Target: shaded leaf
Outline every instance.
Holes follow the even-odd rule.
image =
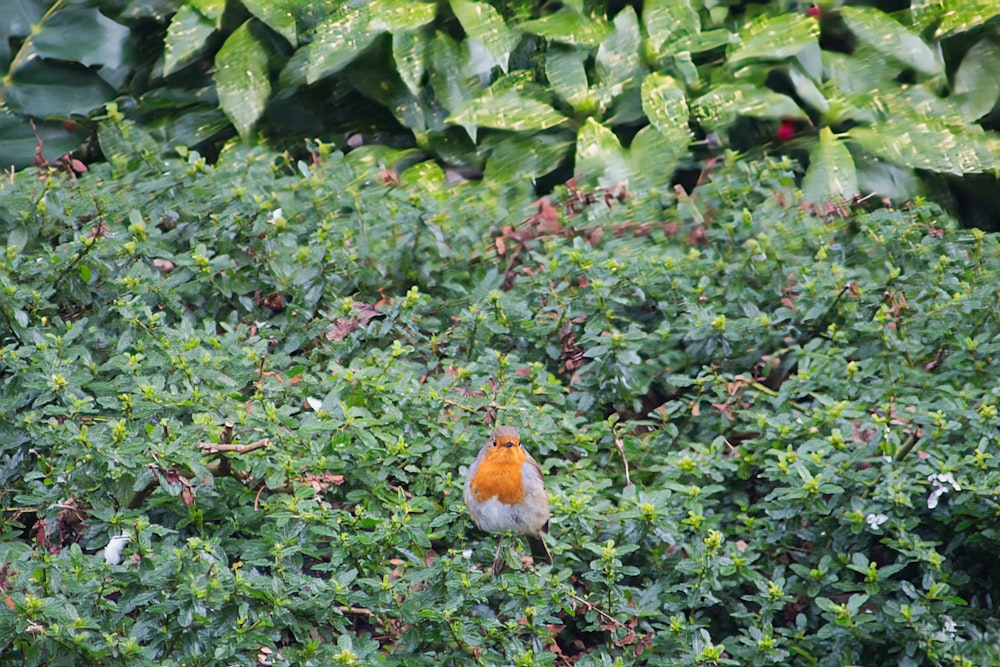
[[[644,128],[634,140],[630,150],[635,153],[639,144],[642,154],[638,166],[654,164],[646,159],[655,159],[657,167],[667,174],[672,173],[678,160],[687,153],[692,136],[688,123],[689,119],[689,111],[684,90],[676,80],[671,77],[658,74],[650,74],[644,81],[642,87],[642,108],[656,132],[656,137]]]
[[[423,28],[413,30],[398,30],[392,33],[392,50],[395,67],[401,79],[413,95],[419,96],[422,88],[422,80],[425,70],[425,62],[430,44],[429,34]]]
[[[877,9],[865,7],[849,6],[841,8],[841,15],[845,23],[858,39],[879,52],[921,73],[932,76],[940,75],[943,70],[941,62],[923,40],[894,19]]]
[[[960,109],[965,120],[971,123],[990,112],[1000,98],[1000,39],[992,38],[984,38],[974,44],[965,55],[954,77],[953,100]]]
[[[792,65],[788,71],[791,82],[799,99],[804,103],[821,114],[826,114],[829,109],[829,104],[825,97],[810,77],[797,65]]]
[[[20,67],[6,82],[3,92],[3,102],[11,111],[30,115],[37,118],[56,117],[68,117],[73,114],[85,115],[114,97],[115,90],[93,72],[77,64],[43,60],[35,58]]]
[[[106,17],[96,9],[70,6],[53,12],[35,30],[30,40],[32,48],[40,57],[76,62],[88,67],[92,65],[104,65],[111,68],[120,67],[123,63],[124,48],[129,34],[128,28]]]
[[[556,45],[550,45],[545,55],[545,73],[549,84],[555,94],[575,110],[588,112],[593,109],[594,103],[589,92],[589,84],[585,67],[585,61],[589,54],[585,50],[571,47],[563,47]]]
[[[341,70],[369,45],[379,31],[370,30],[368,7],[363,6],[347,11],[336,18],[318,25],[313,41],[296,51],[286,66],[282,76],[283,83],[289,84],[297,82],[314,83]]]
[[[804,201],[811,203],[819,203],[852,199],[859,194],[858,187],[858,180],[854,162],[848,148],[837,139],[829,128],[823,127],[820,132],[818,140],[809,153],[809,165],[802,183]]]
[[[265,109],[271,90],[268,71],[268,56],[265,45],[252,33],[253,21],[247,21],[230,35],[215,58],[215,80],[221,106],[242,137],[247,135]]]

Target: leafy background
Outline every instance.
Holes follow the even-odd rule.
[[[989,181],[990,111],[960,123],[940,110],[962,108],[958,74],[971,53],[983,62],[997,26],[993,5],[927,5],[887,15],[872,7],[736,6],[425,3],[217,5],[200,3],[18,3],[8,38],[10,72],[31,64],[39,75],[5,78],[6,147],[24,147],[24,162],[0,181],[0,664],[556,664],[1000,664],[997,613],[998,243],[993,233],[964,226],[929,198],[907,195],[901,207],[852,197],[872,175],[959,191]],[[475,531],[461,504],[462,474],[496,419],[518,426],[545,471],[552,504],[553,567],[526,569],[513,549],[499,577],[488,574],[494,538]],[[845,121],[839,126],[804,101],[810,51],[850,73],[812,81]],[[87,100],[81,90],[104,91],[76,114],[17,112],[12,99]],[[38,41],[62,11],[85,39]],[[933,161],[918,167],[863,145],[866,136]],[[864,63],[878,72],[878,89],[846,90]],[[938,168],[953,149],[966,160],[956,174]],[[977,92],[997,70],[983,66]],[[408,37],[413,60],[396,54]]]
[[[559,3],[383,0],[344,2],[187,0],[12,0],[12,18],[0,40],[4,113],[0,118],[0,163],[21,167],[33,163],[39,141],[49,162],[91,137],[110,100],[167,148],[186,146],[212,156],[231,133],[298,148],[302,136],[315,136],[344,148],[372,142],[410,148],[397,168],[432,159],[465,176],[542,179],[543,189],[574,175],[589,183],[647,186],[673,180],[688,184],[727,145],[750,155],[787,154],[809,164],[802,185],[809,203],[871,195],[900,203],[922,194],[941,202],[968,223],[992,229],[1000,211],[995,174],[1000,167],[997,100],[1000,95],[1000,11],[992,0],[947,0],[933,3],[854,5],[775,2],[756,4],[661,0],[640,3],[571,1]],[[108,151],[99,141],[89,151]]]

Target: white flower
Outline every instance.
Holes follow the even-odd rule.
[[[949,491],[948,486],[950,486],[956,491],[962,489],[951,473],[935,473],[928,476],[928,481],[935,486],[928,498],[927,504],[929,509],[933,509],[937,507],[940,496]]]
[[[884,514],[871,514],[871,513],[866,516],[866,521],[870,527],[874,530],[878,529],[879,526],[888,521],[888,517]]]
[[[130,536],[127,534],[122,534],[117,536],[111,537],[108,543],[104,549],[104,557],[107,564],[112,565],[119,565],[122,561],[122,553],[124,548],[130,541]]]

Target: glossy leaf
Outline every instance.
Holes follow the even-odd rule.
[[[43,158],[53,164],[59,157],[80,146],[81,138],[68,131],[59,123],[35,122],[34,129],[27,121],[8,112],[0,111],[0,172],[14,167],[20,169],[34,164],[36,150],[40,144]]]
[[[580,129],[577,136],[574,169],[575,176],[580,182],[595,183],[602,187],[608,187],[629,182],[630,168],[627,153],[611,130],[592,118],[588,118]]]
[[[584,62],[589,54],[583,49],[550,45],[545,55],[545,72],[549,85],[557,96],[575,110],[587,112],[591,110],[593,105],[589,91],[589,84]]]
[[[744,116],[779,120],[786,119],[809,120],[804,111],[789,97],[766,89],[749,85],[733,84],[724,84],[692,102],[692,113],[703,126],[715,130],[727,127],[740,116]]]
[[[974,44],[966,53],[954,76],[953,99],[960,109],[966,121],[971,123],[990,112],[1000,98],[1000,38],[983,38]]]
[[[642,85],[641,93],[643,110],[653,126],[673,143],[682,144],[685,148],[692,135],[688,126],[689,112],[684,88],[672,77],[659,74],[651,74],[646,77]]]
[[[484,2],[476,2],[469,0],[450,0],[451,8],[461,24],[468,38],[482,45],[488,55],[488,59],[476,66],[476,73],[488,73],[493,66],[498,66],[506,73],[510,54],[517,42],[517,38],[507,26],[498,12],[490,5]]]
[[[443,32],[437,32],[430,46],[430,66],[429,79],[437,102],[448,111],[457,110],[481,91],[481,87],[467,74],[468,56],[468,45],[464,42],[458,42]]]
[[[525,21],[518,24],[517,28],[521,31],[539,36],[554,42],[580,46],[595,47],[599,45],[610,32],[610,28],[607,24],[593,21],[577,12],[569,9],[564,9],[537,19]]]
[[[172,18],[164,42],[164,62],[163,71],[165,77],[195,60],[205,50],[207,41],[215,30],[213,22],[189,6],[184,4]]]
[[[671,42],[679,37],[698,34],[702,26],[697,12],[689,0],[647,0],[643,5],[641,18],[648,40],[647,49],[655,57],[670,53],[674,53]]]
[[[638,186],[649,188],[667,188],[679,161],[687,152],[687,141],[682,144],[672,141],[651,124],[640,130],[633,139],[627,154],[630,175],[629,184],[633,189]]]
[[[865,7],[849,6],[841,8],[841,15],[846,25],[858,39],[879,52],[921,73],[931,76],[939,75],[943,72],[942,64],[927,44],[917,35],[910,31],[897,21],[877,9]]]
[[[940,15],[940,22],[935,32],[935,38],[940,39],[959,33],[972,30],[1000,16],[1000,6],[993,0],[945,0],[939,4],[943,6],[943,10]]]
[[[598,80],[618,92],[639,75],[641,64],[638,48],[640,44],[640,34],[638,20],[633,9],[627,6],[614,18],[614,30],[599,46],[595,59],[595,63]]]
[[[420,28],[412,30],[397,30],[392,35],[392,53],[395,67],[401,79],[413,95],[419,95],[422,88],[422,81],[425,70],[425,63],[429,55],[430,40],[427,30]]]
[[[509,182],[529,178],[538,178],[551,172],[571,156],[574,143],[563,134],[539,133],[524,135],[506,133],[493,135],[483,141],[483,148],[489,152],[483,177],[496,182]]]
[[[730,56],[729,63],[730,67],[735,68],[747,62],[756,60],[771,61],[786,60],[793,57],[805,48],[816,43],[819,36],[819,25],[816,20],[804,14],[790,13],[774,16],[764,15],[753,21],[740,32],[740,45],[734,49]]]
[[[911,168],[958,175],[965,173],[986,173],[1000,170],[1000,139],[981,133],[962,132],[947,126],[932,124],[929,119],[919,127],[909,123],[889,122],[871,126],[853,128],[847,133],[853,141],[866,150],[890,162]]]
[[[822,128],[817,141],[809,153],[809,165],[802,184],[803,196],[806,201],[812,203],[851,200],[859,194],[857,173],[853,159],[847,147],[835,136],[829,128]]]
[[[789,77],[793,87],[797,95],[802,102],[821,114],[825,114],[829,109],[829,104],[825,97],[810,77],[806,75],[798,65],[794,64],[788,70]]]
[[[280,35],[293,46],[298,46],[298,36],[294,9],[297,4],[295,0],[242,0],[244,6],[263,23]]]
[[[265,45],[252,32],[253,21],[248,21],[230,35],[215,58],[215,79],[221,107],[232,121],[241,136],[247,136],[265,109],[271,90],[268,69],[268,56]]]
[[[367,5],[350,10],[334,19],[324,22],[317,27],[314,41],[296,51],[288,63],[282,75],[283,81],[289,84],[300,81],[308,84],[312,84],[341,70],[363,51],[367,47],[378,33],[369,27],[369,15]]]
[[[454,113],[448,122],[460,125],[485,127],[520,132],[544,130],[566,122],[566,118],[548,105],[512,91],[501,95],[487,95],[469,101]]]
[[[433,2],[427,2],[416,0],[375,0],[371,5],[370,12],[372,29],[376,30],[393,32],[401,30],[413,30],[433,21],[437,13],[437,5]]]

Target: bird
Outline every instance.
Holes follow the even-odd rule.
[[[508,532],[525,536],[534,561],[552,563],[552,557],[545,543],[544,534],[548,532],[550,515],[549,501],[540,467],[524,448],[517,429],[509,426],[502,426],[495,429],[468,470],[463,495],[466,506],[474,523],[483,531],[501,534],[495,555],[492,570],[495,575],[499,574],[501,565],[500,558],[504,537]]]

